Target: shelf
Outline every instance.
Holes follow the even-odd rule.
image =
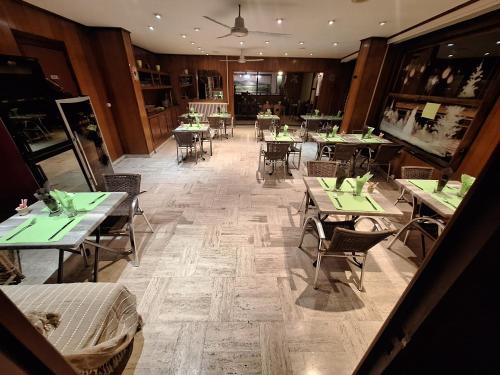
[[[180,84],[180,87],[188,87],[193,86],[192,82],[191,84]]]
[[[168,75],[168,73],[159,71],[152,69],[141,68],[137,68],[137,71],[141,73],[155,74],[162,75]]]
[[[141,86],[141,89],[144,90],[157,90],[170,89],[173,87],[170,85],[162,85],[158,86]]]
[[[425,101],[438,103],[443,104],[450,104],[472,106],[478,106],[482,103],[480,99],[458,98],[443,97],[437,96],[416,95],[412,94],[393,93],[389,93],[388,96],[395,98],[402,99],[420,101]]]

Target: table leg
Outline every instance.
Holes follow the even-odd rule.
[[[289,176],[293,176],[294,175],[290,172],[289,163],[289,156],[290,154],[288,153],[286,158],[285,167],[286,171]]]
[[[201,157],[202,158],[200,159],[205,160],[204,155],[203,142],[202,138],[203,140],[203,132],[200,132],[198,138],[200,143],[200,147],[201,153],[200,151]],[[209,136],[210,138],[210,134],[209,132]]]
[[[99,247],[96,246],[95,248],[94,261],[94,267],[93,271],[94,275],[94,282],[98,282],[98,277],[99,257]],[[96,230],[95,240],[96,244],[99,244],[100,240],[100,225]]]
[[[63,281],[63,272],[64,254],[64,250],[60,249],[59,250],[58,268],[57,275],[57,283],[62,283]]]
[[[302,225],[303,226],[305,222],[307,215],[309,207],[309,201],[310,199],[309,192],[310,191],[306,190],[305,204],[303,220]]]

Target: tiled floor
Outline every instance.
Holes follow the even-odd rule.
[[[153,374],[350,374],[408,283],[416,270],[415,255],[405,247],[398,245],[390,252],[380,245],[371,250],[368,260],[363,293],[357,290],[358,277],[345,260],[327,259],[322,266],[320,290],[312,289],[314,239],[309,235],[305,251],[298,249],[301,216],[297,213],[304,189],[299,170],[293,170],[293,177],[283,180],[256,173],[259,144],[254,139],[252,128],[236,128],[234,139],[214,141],[214,155],[196,164],[190,160],[178,166],[175,160],[175,144],[171,139],[151,158],[131,158],[123,160],[115,168],[116,172],[135,172],[143,174],[143,188],[149,191],[142,196],[141,202],[155,229],[155,234],[141,234],[141,265],[135,269],[124,258],[111,262],[114,256],[103,254],[108,260],[102,262],[101,281],[115,281],[123,283],[136,295],[146,324],[135,340],[134,350],[125,373]],[[397,193],[392,185],[381,183],[384,192],[393,200]],[[304,160],[312,159],[315,150],[313,143],[305,145]],[[85,278],[86,269],[68,277]],[[138,228],[146,229],[140,216],[137,220]]]

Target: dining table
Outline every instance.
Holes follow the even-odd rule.
[[[273,121],[279,121],[280,119],[281,118],[277,115],[273,114],[257,114],[257,119],[260,120],[264,120],[269,119]]]
[[[316,132],[314,133],[310,133],[310,136],[317,145],[316,160],[319,160],[321,156],[320,154],[323,147],[327,145],[334,145],[339,143],[348,144],[354,144],[362,146],[372,147],[377,146],[381,144],[391,144],[391,141],[379,136],[375,135],[371,135],[363,138],[363,134],[355,134],[351,133],[345,134],[337,134],[332,137],[326,133]]]
[[[53,249],[59,252],[57,276],[57,283],[63,283],[63,265],[65,252],[80,254],[79,248],[89,236],[95,235],[95,243],[99,244],[100,238],[100,225],[113,211],[117,207],[127,198],[128,194],[124,192],[75,192],[73,201],[76,211],[76,216],[69,216],[63,209],[56,215],[51,215],[49,210],[43,202],[39,201],[29,206],[29,213],[22,216],[18,214],[12,216],[0,224],[0,250],[14,250],[18,251],[46,249]],[[94,261],[94,281],[98,282],[98,264],[99,258],[98,249],[96,246]]]
[[[328,121],[328,122],[335,121],[341,121],[343,117],[342,116],[334,115],[327,115],[321,114],[317,115],[311,114],[307,114],[303,115],[300,115],[300,118],[305,121],[313,120]]]
[[[354,178],[346,178],[343,182],[338,191],[335,189],[336,177],[325,178],[321,177],[302,177],[306,188],[306,202],[312,200],[320,216],[341,215],[356,217],[363,216],[387,218],[388,217],[402,217],[404,213],[385,197],[381,192],[376,189],[372,192],[368,192],[366,183],[359,196],[354,194],[356,182]],[[304,214],[304,222],[307,217],[308,209],[307,203]],[[388,227],[391,224],[386,221]]]

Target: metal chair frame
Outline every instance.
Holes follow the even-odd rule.
[[[354,223],[357,224],[362,220],[367,220],[371,221],[373,225],[371,231],[359,231],[338,227],[334,228],[333,234],[329,243],[325,243],[326,239],[323,223],[316,216],[309,216],[304,223],[299,246],[297,246],[301,249],[305,234],[310,224],[315,228],[319,238],[315,263],[316,270],[313,285],[314,290],[318,288],[318,280],[322,258],[325,257],[337,257],[346,259],[356,266],[361,269],[361,273],[358,288],[361,292],[363,288],[364,273],[366,261],[369,250],[395,232],[394,230],[382,230],[382,227],[378,221],[369,217],[361,217]],[[348,248],[343,247],[349,245],[348,240],[354,240],[352,245]],[[360,262],[357,258],[361,258]]]
[[[259,153],[259,170],[261,165],[261,157],[263,157],[264,165],[265,170],[266,161],[269,161],[272,165],[272,171],[268,173],[271,175],[274,173],[276,166],[276,162],[280,161],[283,163],[284,175],[285,179],[288,169],[288,156],[289,148],[290,144],[281,142],[266,142],[267,150],[263,150],[261,144],[261,149]]]
[[[195,164],[197,164],[198,156],[198,148],[197,146],[198,142],[191,132],[178,132],[174,131],[174,137],[176,141],[176,158],[179,165],[182,161],[186,159],[189,153],[194,151],[195,157]],[[181,150],[181,158],[179,161],[179,150]],[[184,156],[182,150],[186,150],[186,156]],[[201,138],[200,140],[201,144]]]
[[[364,157],[364,160],[361,162],[360,167],[367,161],[367,171],[371,171],[372,166],[387,166],[387,174],[386,181],[390,181],[389,180],[391,169],[391,162],[394,158],[400,151],[403,147],[402,145],[392,144],[380,144],[377,149],[374,156],[372,158],[372,154],[370,151],[368,158]]]

